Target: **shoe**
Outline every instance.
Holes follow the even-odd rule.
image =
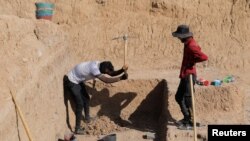
[[[179,126],[187,124],[189,124],[193,126],[193,122],[192,121],[188,121],[184,119],[178,121],[175,123]],[[196,127],[201,127],[205,126],[205,125],[198,122],[196,122]]]
[[[75,129],[75,134],[83,135],[87,132],[85,132],[85,128],[77,128],[79,129]]]
[[[176,124],[180,126],[186,124],[190,123],[190,121],[185,119],[183,119],[176,122]]]
[[[193,126],[189,124],[184,124],[179,126],[178,125],[178,129],[183,130],[193,130]]]
[[[198,122],[196,122],[196,127],[202,127],[206,125],[204,124],[202,124]],[[191,124],[193,127],[193,122],[188,123]]]
[[[86,117],[85,118],[85,123],[89,123],[95,120],[97,118],[88,116]]]

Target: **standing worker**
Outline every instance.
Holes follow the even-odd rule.
[[[112,83],[128,79],[128,75],[126,72],[128,68],[125,64],[120,70],[114,71],[114,67],[110,61],[105,61],[101,62],[97,61],[89,61],[87,62],[83,62],[75,66],[68,74],[64,76],[64,87],[70,90],[74,97],[74,99],[76,103],[76,110],[75,133],[78,134],[84,134],[84,128],[80,127],[82,116],[82,111],[84,108],[85,120],[87,123],[90,122],[89,105],[90,97],[86,90],[84,82],[88,80],[94,79],[97,78],[106,83]],[[103,74],[106,74],[112,77],[108,77]]]
[[[196,63],[208,60],[208,57],[202,52],[200,47],[196,42],[193,37],[193,33],[189,31],[189,27],[186,25],[179,25],[176,31],[172,33],[173,37],[177,37],[184,45],[184,50],[182,63],[179,77],[180,81],[175,98],[180,107],[182,113],[184,117],[184,118],[176,123],[180,126],[177,128],[182,129],[184,129],[189,130],[187,129],[192,129],[193,125],[192,114],[192,100],[190,87],[190,83],[189,79],[190,75],[193,75],[193,85],[195,84],[196,76],[197,76],[196,71],[195,63],[196,65]]]

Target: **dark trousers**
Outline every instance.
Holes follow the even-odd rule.
[[[85,118],[89,116],[89,107],[90,97],[87,92],[85,87],[84,83],[82,83],[76,84],[71,82],[65,74],[64,79],[65,88],[69,89],[69,90],[72,94],[74,98],[76,105],[76,109],[75,114],[76,116],[75,129],[79,129],[80,128],[81,120],[83,119],[82,116],[82,110],[84,109]]]
[[[186,77],[181,79],[178,87],[177,92],[175,96],[175,98],[180,107],[182,113],[184,117],[184,122],[186,122],[187,123],[192,122],[192,102],[191,91],[190,86],[189,75]],[[195,82],[196,78],[197,77],[193,76],[193,85],[195,85]]]

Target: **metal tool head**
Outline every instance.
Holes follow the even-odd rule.
[[[125,41],[129,39],[127,38],[137,38],[133,36],[129,36],[126,34],[122,35],[124,36],[119,36],[112,39],[113,40],[123,39]]]

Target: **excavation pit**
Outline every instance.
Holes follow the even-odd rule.
[[[91,84],[87,84],[87,90],[91,97],[90,107],[91,115],[94,119],[91,123],[87,124],[83,123],[83,124],[87,129],[87,135],[94,136],[98,136],[107,135],[113,133],[127,131],[132,130],[141,132],[138,138],[143,139],[143,135],[145,136],[148,132],[155,133],[156,137],[159,137],[160,126],[159,121],[162,114],[162,110],[163,104],[165,100],[164,95],[167,95],[167,82],[164,80],[130,80],[112,84],[105,84],[101,82],[97,82],[94,89]],[[73,111],[69,111],[69,122],[68,126],[70,129],[74,129],[75,117]],[[72,107],[67,109],[74,109],[73,101],[68,101],[69,105]]]
[[[83,123],[82,125],[86,127],[87,131],[85,136],[77,136],[81,139],[90,138],[99,138],[116,132],[118,141],[126,141],[128,136],[132,140],[145,140],[145,137],[148,133],[155,134],[155,140],[160,141],[172,141],[187,139],[192,140],[193,135],[192,131],[184,131],[178,130],[175,124],[176,121],[182,118],[179,107],[175,100],[175,91],[169,91],[167,80],[152,79],[154,80],[130,80],[112,84],[106,84],[98,81],[94,89],[91,83],[87,83],[87,89],[91,97],[91,115],[96,118],[91,123],[87,124]],[[244,122],[243,107],[243,101],[244,97],[237,86],[233,84],[229,84],[219,87],[210,86],[206,87],[195,86],[196,112],[196,117],[198,121],[204,123],[205,125],[210,124],[222,123],[225,124],[238,124]],[[207,139],[206,134],[207,130],[207,126],[199,128],[198,139],[203,141]],[[68,127],[74,129],[74,114],[72,110],[69,115],[70,122]],[[74,108],[74,105],[70,105]]]

